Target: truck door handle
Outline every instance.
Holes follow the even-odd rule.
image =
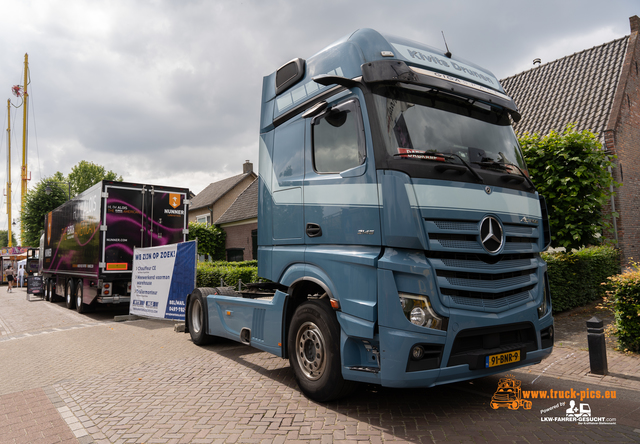
[[[306,232],[307,236],[312,237],[310,238],[322,236],[322,232],[321,228],[318,224],[312,223],[307,223],[306,226]]]

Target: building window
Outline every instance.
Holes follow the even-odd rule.
[[[210,215],[208,214],[206,215],[196,216],[196,222],[199,223],[204,223],[208,225],[210,225]]]
[[[231,248],[226,250],[227,254],[227,261],[230,262],[237,262],[244,261],[244,249],[242,248]]]
[[[253,260],[257,260],[258,248],[258,242],[257,229],[251,231],[252,247],[252,258]]]

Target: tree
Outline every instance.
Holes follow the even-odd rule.
[[[221,229],[214,225],[208,225],[205,223],[190,222],[188,238],[189,241],[198,239],[198,246],[197,251],[199,255],[205,255],[207,259],[220,260],[225,260],[225,245],[226,233]]]
[[[40,236],[44,228],[44,218],[46,214],[59,206],[68,200],[65,187],[55,182],[54,178],[45,178],[36,184],[35,188],[28,191],[23,208],[21,216],[21,222],[24,235],[22,242],[23,246],[35,246],[39,245]]]
[[[611,224],[603,218],[603,208],[610,200],[610,185],[619,186],[613,179],[608,170],[613,164],[600,145],[597,135],[589,131],[576,132],[574,124],[569,124],[562,133],[552,131],[546,136],[524,134],[519,140],[527,162],[531,178],[540,193],[546,198],[551,230],[552,247],[564,247],[569,250],[600,243],[606,230],[611,230]]]
[[[8,230],[0,230],[0,247],[4,248],[8,246]],[[12,246],[17,246],[18,244],[15,237],[15,234],[12,230],[11,240],[12,238]]]
[[[72,196],[76,196],[100,181],[102,180],[123,181],[122,176],[118,176],[116,172],[106,170],[103,166],[95,164],[91,162],[83,160],[76,164],[72,169],[67,178],[67,182],[70,183]]]
[[[111,171],[106,171],[105,167],[83,160],[72,168],[71,173],[66,177],[60,172],[56,172],[53,176],[42,179],[34,189],[28,191],[22,211],[21,221],[24,234],[23,245],[35,246],[39,244],[41,232],[44,228],[44,217],[47,213],[56,208],[71,198],[79,194],[103,179],[107,180],[122,181],[122,177]]]

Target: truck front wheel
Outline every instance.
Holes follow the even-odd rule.
[[[207,319],[206,296],[210,294],[215,294],[213,288],[196,288],[192,293],[189,300],[188,311],[188,328],[192,341],[197,345],[206,345],[214,342],[215,337],[207,334]]]
[[[340,328],[335,315],[329,305],[319,301],[307,301],[297,308],[292,319],[288,335],[288,344],[290,365],[293,369],[297,383],[304,394],[315,401],[324,402],[337,399],[351,393],[355,387],[355,383],[343,379],[341,369],[341,362],[339,346],[340,338]]]
[[[66,281],[65,290],[65,303],[67,308],[70,309],[74,309],[75,307],[75,284],[72,278]]]

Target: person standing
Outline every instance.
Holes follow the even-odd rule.
[[[24,284],[25,271],[24,266],[19,265],[18,274],[18,282],[20,287],[22,288]]]
[[[11,264],[6,270],[6,274],[8,285],[8,292],[12,292],[12,288],[14,279],[14,270]]]

